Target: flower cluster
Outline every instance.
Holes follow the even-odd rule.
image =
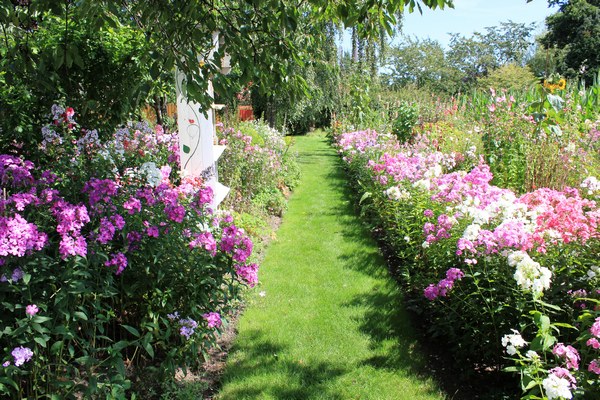
[[[540,264],[532,260],[530,256],[525,252],[521,251],[513,251],[507,257],[509,266],[517,268],[514,274],[514,278],[522,289],[528,291],[532,291],[536,297],[541,295],[543,291],[549,288],[550,286],[552,274],[548,268],[539,266]]]
[[[424,291],[424,296],[429,300],[433,300],[438,297],[446,297],[449,291],[454,287],[455,281],[460,280],[465,276],[464,272],[457,268],[450,268],[446,273],[446,278],[439,281],[436,285],[432,284],[427,287]]]
[[[516,330],[512,329],[513,334],[508,334],[503,336],[501,341],[502,345],[506,350],[507,354],[512,355],[510,356],[517,354],[519,348],[523,348],[527,343],[523,338],[520,333]]]

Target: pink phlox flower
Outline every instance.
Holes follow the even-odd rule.
[[[588,367],[588,371],[591,372],[596,373],[594,374],[600,375],[600,359],[596,359],[591,361]]]
[[[201,247],[208,251],[213,257],[216,255],[217,249],[217,245],[216,241],[211,233],[206,231],[195,235],[195,237],[189,244],[190,248]]]
[[[600,317],[596,318],[590,329],[590,331],[592,334],[598,338],[600,338]]]
[[[588,347],[592,347],[594,349],[600,349],[600,343],[597,338],[591,338],[587,340],[586,344]]]
[[[18,214],[14,214],[14,217],[6,217],[0,216],[0,256],[13,256],[22,257],[34,251],[40,250],[48,243],[48,237],[45,232],[40,232],[35,224],[30,223]]]
[[[556,356],[565,360],[567,368],[577,370],[579,367],[579,362],[580,358],[578,353],[576,349],[569,345],[565,345],[561,343],[559,343],[553,348],[552,353]]]
[[[220,314],[215,312],[210,312],[202,315],[203,317],[207,322],[208,327],[211,328],[220,327],[222,324],[222,322]]]
[[[34,304],[30,305],[27,305],[26,308],[26,314],[30,316],[34,316],[35,315],[39,312],[39,308]]]
[[[246,265],[242,264],[236,266],[236,272],[239,277],[250,287],[254,287],[258,281],[258,265],[254,263]]]
[[[567,369],[560,367],[556,367],[550,370],[549,369],[549,374],[553,374],[559,378],[563,378],[569,381],[571,388],[575,389],[577,386],[576,387],[577,382],[574,376]]]
[[[130,215],[141,212],[141,204],[140,200],[134,197],[130,197],[127,201],[124,202],[123,207],[126,211],[127,210]]]

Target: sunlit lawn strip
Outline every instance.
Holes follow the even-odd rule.
[[[296,149],[300,154],[303,178],[291,199],[276,241],[268,249],[263,266],[260,285],[239,323],[239,336],[230,354],[219,399],[442,399],[442,394],[430,378],[423,374],[424,362],[416,349],[414,333],[409,327],[407,315],[400,309],[401,296],[394,282],[388,277],[385,265],[376,245],[354,214],[345,189],[346,184],[337,157],[323,136],[314,135],[297,139]]]

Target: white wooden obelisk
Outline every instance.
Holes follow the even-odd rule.
[[[229,192],[229,188],[219,183],[216,163],[223,151],[223,146],[216,146],[214,116],[214,111],[212,107],[207,110],[202,108],[199,104],[187,98],[182,90],[185,78],[184,74],[177,70],[176,75],[177,109],[177,121],[179,133],[181,169],[184,175],[202,177],[213,190],[214,196],[212,206],[215,210]],[[219,41],[219,35],[216,31],[213,35],[213,48],[209,55],[209,61],[213,56],[214,52],[218,49]],[[208,90],[210,97],[214,97],[212,82],[209,81]]]

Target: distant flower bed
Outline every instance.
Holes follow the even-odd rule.
[[[0,393],[13,398],[126,396],[133,368],[156,367],[158,377],[172,376],[177,368],[198,365],[200,354],[213,344],[224,315],[235,305],[242,287],[256,285],[258,266],[250,261],[254,243],[227,213],[217,213],[211,207],[213,191],[198,178],[179,176],[177,136],[166,133],[159,125],[153,129],[142,123],[131,123],[115,132],[111,139],[102,144],[96,131],[79,128],[73,109],[54,106],[51,123],[43,128],[42,166],[12,155],[0,155],[0,178],[4,190],[0,205],[0,296],[3,306],[0,341],[3,367],[0,373]]]
[[[219,178],[226,185],[232,188],[232,194],[225,200],[225,204],[239,211],[254,214],[282,215],[287,206],[286,196],[299,181],[299,169],[296,156],[290,149],[290,144],[281,132],[269,127],[266,123],[258,121],[243,122],[234,128],[217,125],[217,135],[219,139],[219,144],[227,146],[219,164]]]
[[[379,134],[373,130],[338,134],[335,144],[354,180],[359,182],[364,192],[360,203],[383,229],[385,239],[397,255],[398,265],[392,266],[405,287],[408,305],[422,317],[432,338],[443,341],[454,357],[462,363],[492,369],[503,368],[521,374],[524,393],[535,398],[594,398],[599,395],[600,331],[600,271],[597,256],[600,250],[600,210],[597,202],[600,197],[600,185],[594,176],[587,177],[578,188],[567,187],[563,190],[539,189],[521,195],[490,184],[493,177],[487,164],[472,151],[447,153],[437,151],[437,143],[426,136],[418,136],[409,144],[401,145],[395,136]]]

